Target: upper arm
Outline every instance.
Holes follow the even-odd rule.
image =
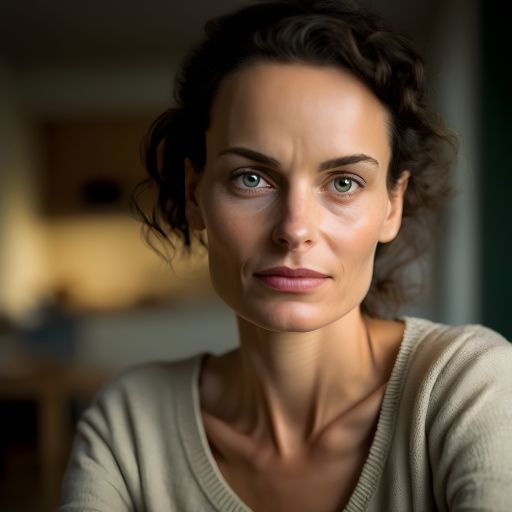
[[[119,439],[115,431],[115,418],[112,418],[112,411],[108,411],[100,401],[86,411],[78,424],[76,436],[62,485],[62,498],[59,512],[108,512],[112,511],[121,512],[131,512],[136,510],[130,491],[127,479],[125,461],[121,459],[122,454],[119,449]],[[127,452],[131,448],[126,446]]]
[[[449,511],[509,511],[512,506],[512,345],[502,344],[477,353],[471,358],[467,358],[459,371],[448,366],[437,387],[433,390],[432,398],[436,412],[429,430],[429,450],[436,501]],[[457,367],[456,358],[453,358],[453,367]]]

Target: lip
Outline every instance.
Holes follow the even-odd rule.
[[[255,275],[264,276],[280,276],[294,278],[326,278],[330,276],[310,269],[304,268],[299,268],[293,269],[285,266],[281,266],[267,269],[261,271],[255,272]]]
[[[255,277],[266,286],[274,290],[289,293],[305,293],[314,290],[326,282],[329,276],[325,274],[309,269],[303,268],[292,269],[287,267],[276,267],[254,273]]]

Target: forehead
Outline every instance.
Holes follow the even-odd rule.
[[[212,105],[207,140],[216,146],[249,144],[276,156],[280,153],[300,152],[312,157],[334,156],[330,153],[353,153],[378,154],[379,160],[388,159],[390,153],[389,118],[387,110],[374,94],[357,78],[348,71],[332,67],[320,67],[304,64],[257,63],[230,76],[222,82]]]

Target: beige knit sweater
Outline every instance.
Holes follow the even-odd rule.
[[[407,316],[405,334],[383,400],[375,436],[355,489],[344,511],[408,512],[413,511],[512,511],[512,345],[493,331],[480,326],[450,327]],[[122,374],[108,385],[82,417],[63,484],[62,512],[94,511],[197,512],[207,511],[240,512],[250,510],[225,482],[210,451],[201,421],[198,393],[198,374],[203,354],[185,360],[141,365]]]

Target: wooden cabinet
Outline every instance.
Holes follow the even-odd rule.
[[[145,177],[145,171],[142,163],[141,149],[145,135],[155,115],[153,113],[146,116],[137,116],[117,118],[98,118],[48,121],[41,125],[42,141],[43,173],[41,182],[43,201],[43,213],[50,216],[57,216],[96,213],[116,213],[129,212],[129,199],[135,185]]]

